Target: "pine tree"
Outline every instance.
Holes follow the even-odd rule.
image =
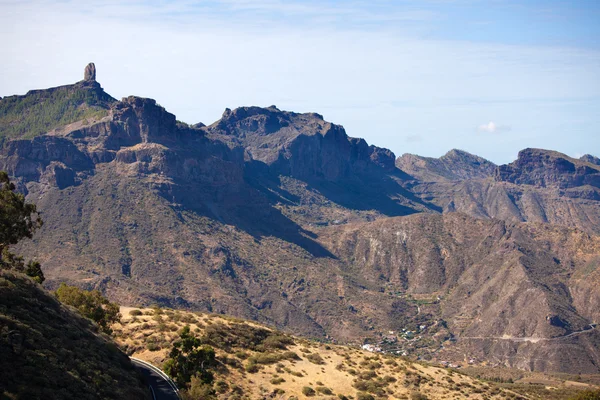
[[[0,269],[4,269],[13,270],[24,273],[30,276],[39,283],[42,283],[45,279],[39,263],[35,261],[29,261],[26,265],[23,258],[14,254],[9,251],[9,246],[17,243],[24,238],[31,238],[34,232],[43,225],[38,213],[35,205],[25,201],[24,195],[15,191],[15,186],[10,180],[6,172],[0,170]]]

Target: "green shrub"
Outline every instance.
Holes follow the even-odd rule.
[[[84,316],[96,322],[102,331],[109,334],[111,333],[110,325],[120,320],[119,305],[109,302],[98,290],[86,291],[82,289],[62,283],[56,291],[55,294],[59,301],[63,303],[74,307]]]
[[[377,377],[377,373],[373,372],[375,371],[364,371],[358,374],[358,377],[363,380],[368,380]]]
[[[139,316],[143,314],[141,310],[137,309],[134,309],[129,312],[130,317],[131,316]]]
[[[313,353],[309,354],[305,357],[312,363],[320,365],[325,364],[325,362],[322,357],[319,354]]]
[[[276,385],[280,384],[286,381],[284,380],[286,379],[280,378],[282,377],[278,377],[270,380],[270,383]]]
[[[316,388],[316,391],[321,394],[326,395],[333,395],[333,391],[329,388],[322,386],[320,386]]]
[[[308,397],[313,396],[317,393],[315,391],[313,388],[306,386],[302,388],[302,393],[306,396]]]
[[[356,396],[356,400],[375,400],[373,396],[367,393],[359,392],[358,392]]]
[[[148,344],[147,342],[146,348],[150,351],[156,351],[160,350],[160,346],[157,344],[153,342],[149,342]]]
[[[245,371],[249,373],[255,373],[259,371],[259,367],[256,363],[252,362],[248,362],[245,367]]]

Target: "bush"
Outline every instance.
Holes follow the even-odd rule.
[[[375,371],[366,371],[359,373],[358,377],[363,380],[368,380],[377,377],[377,373],[373,372]]]
[[[278,348],[285,349],[287,344],[293,344],[293,340],[285,336],[271,331],[264,328],[257,328],[245,323],[236,323],[226,324],[218,322],[206,327],[202,341],[206,343],[222,349],[230,353],[234,347],[242,348],[262,352],[269,348]]]
[[[245,367],[245,371],[249,373],[255,373],[259,371],[259,367],[256,363],[252,362],[248,362]]]
[[[373,396],[369,394],[361,392],[358,392],[356,396],[356,400],[375,400]]]
[[[306,386],[302,388],[302,393],[306,396],[308,397],[313,396],[317,393],[315,391],[313,388]]]
[[[111,303],[96,290],[90,291],[86,291],[73,286],[69,286],[62,283],[55,293],[58,300],[65,304],[75,307],[82,315],[94,321],[98,324],[102,331],[109,334],[111,333],[110,324],[117,322],[120,318],[119,307],[116,303]]]
[[[322,387],[317,387],[316,390],[319,393],[325,395],[333,395],[333,391],[327,387],[321,386]]]
[[[209,368],[215,365],[215,350],[209,346],[203,345],[200,340],[191,334],[189,326],[186,325],[180,332],[180,339],[174,343],[169,355],[169,359],[164,363],[164,371],[173,378],[180,387],[186,386],[194,375],[204,383],[209,384],[213,382],[213,375]]]
[[[569,400],[600,400],[600,390],[596,390],[594,391],[590,390],[587,390],[580,392],[576,395],[570,398]]]
[[[280,349],[285,350],[288,348],[285,346],[294,344],[293,340],[287,336],[279,335],[273,335],[268,337],[264,340],[262,344],[264,348],[271,349]]]
[[[285,380],[284,378],[278,377],[279,378],[275,378],[271,379],[270,383],[276,385],[280,384],[286,381]]]
[[[130,317],[131,316],[141,316],[143,314],[141,310],[137,309],[134,309],[129,312]]]
[[[312,363],[320,365],[325,364],[325,362],[321,356],[315,353],[311,353],[313,354],[309,354],[305,357]]]
[[[160,346],[157,344],[153,342],[151,342],[147,344],[146,348],[150,351],[156,351],[160,350]]]
[[[411,394],[411,400],[428,400],[428,398],[426,395],[419,392],[414,392],[412,393]]]

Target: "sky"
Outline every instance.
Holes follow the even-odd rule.
[[[528,147],[552,149],[577,157],[589,153],[600,156],[600,0],[563,1],[461,0],[319,0],[228,0],[194,1],[0,0],[0,96],[23,94],[29,90],[72,83],[83,78],[83,70],[88,61],[96,63],[97,79],[108,93],[117,98],[133,95],[153,98],[183,122],[209,124],[219,119],[225,108],[274,105],[283,110],[320,113],[327,120],[344,126],[349,136],[365,138],[368,143],[391,149],[397,156],[410,153],[437,158],[453,148],[465,150],[500,164],[514,161],[519,150]]]

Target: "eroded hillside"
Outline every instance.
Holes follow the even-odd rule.
[[[100,118],[85,118],[35,137],[6,141],[0,153],[0,169],[6,169],[41,211],[45,223],[31,245],[22,244],[21,252],[42,262],[49,289],[64,281],[86,288],[96,288],[123,304],[156,304],[233,315],[266,323],[302,335],[362,343],[367,338],[381,340],[389,330],[420,331],[423,341],[408,340],[402,350],[414,357],[464,359],[465,348],[476,360],[527,369],[590,372],[598,371],[597,333],[593,325],[598,322],[598,233],[600,201],[596,198],[598,167],[587,160],[574,160],[554,152],[525,150],[514,164],[499,167],[470,154],[454,150],[439,160],[411,158],[409,174],[396,167],[393,153],[348,136],[343,128],[314,113],[299,114],[272,108],[246,107],[225,111],[222,118],[209,126],[183,124],[153,100],[133,96],[104,104],[106,114]]]

